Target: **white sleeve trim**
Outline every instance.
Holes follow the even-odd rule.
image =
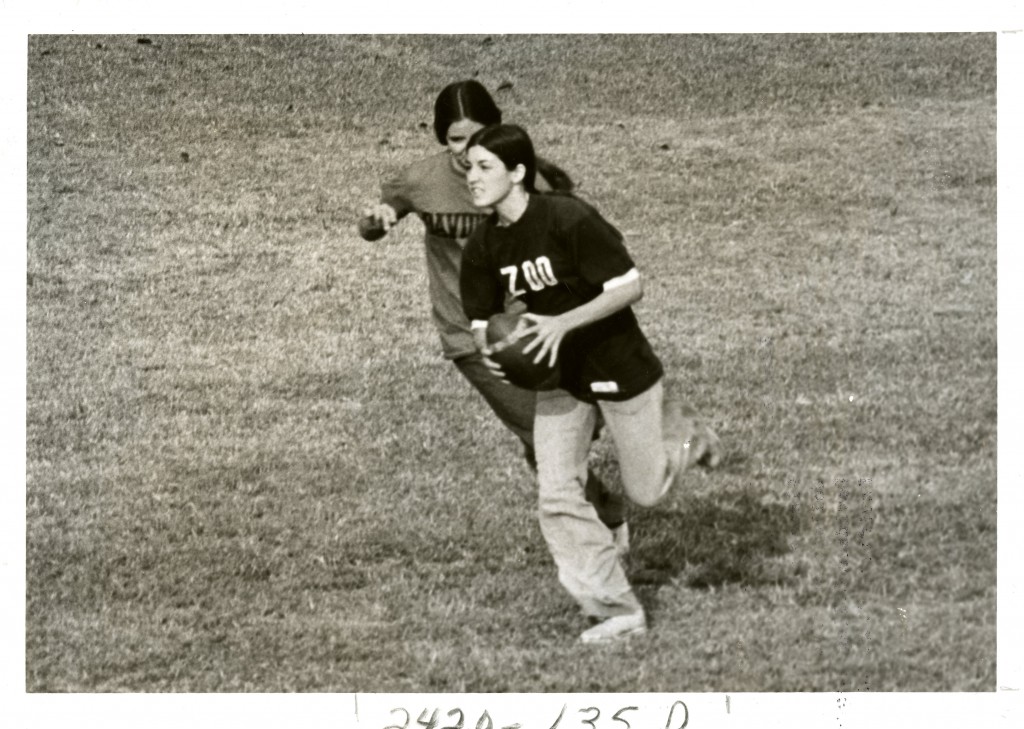
[[[639,279],[639,271],[634,267],[624,274],[615,278],[610,279],[603,284],[603,290],[608,291]]]
[[[471,323],[471,329],[475,330],[483,328],[484,330],[488,325],[488,321],[484,320],[473,320]]]

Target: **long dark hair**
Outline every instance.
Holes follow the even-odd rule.
[[[531,139],[523,128],[513,124],[498,124],[483,128],[471,136],[466,147],[480,146],[497,156],[510,171],[521,163],[525,170],[523,185],[528,192],[536,194],[536,177],[539,171],[555,193],[571,193],[574,187],[574,183],[567,173],[555,164],[537,156]]]
[[[466,119],[487,126],[500,124],[502,120],[502,113],[487,90],[480,82],[470,79],[449,84],[442,90],[435,101],[434,114],[434,129],[436,138],[442,145],[447,144],[447,135],[449,127],[455,122]]]
[[[476,146],[482,147],[499,158],[508,170],[512,170],[519,165],[523,165],[525,172],[523,184],[527,192],[536,193],[535,183],[537,168],[537,161],[532,141],[526,131],[517,125],[499,124],[480,129],[471,136],[467,144],[467,149]]]
[[[551,188],[551,192],[568,195],[572,195],[575,188],[575,184],[571,177],[561,168],[557,165],[542,157],[538,156],[536,160],[537,175],[538,174],[545,179]]]
[[[434,105],[434,132],[439,143],[446,144],[448,129],[453,123],[465,119],[481,124],[485,127],[502,124],[502,112],[484,85],[475,80],[470,79],[451,83],[439,93]],[[548,184],[553,192],[570,193],[575,189],[575,183],[569,174],[559,166],[542,157],[535,157],[535,169]]]

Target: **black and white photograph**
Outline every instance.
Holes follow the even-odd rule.
[[[1019,160],[1006,162],[1007,111],[1020,77],[1004,67],[1006,43],[1020,56],[1019,28],[980,23],[907,30],[832,28],[736,32],[647,22],[641,30],[507,30],[491,11],[468,28],[371,33],[336,23],[221,33],[133,22],[8,35],[24,65],[11,115],[25,152],[13,181],[17,216],[8,297],[22,307],[12,348],[24,405],[10,471],[21,564],[5,564],[20,651],[13,688],[30,708],[60,697],[222,696],[321,695],[341,729],[526,729],[888,725],[856,710],[870,700],[933,702],[927,716],[1014,716],[1021,677],[1015,620],[1001,587],[1020,588],[1014,532],[1021,465],[1001,430],[1015,420],[1010,353],[1022,330],[1002,294],[1016,279],[1003,254],[1018,244]],[[755,696],[775,707],[772,718],[753,715]]]

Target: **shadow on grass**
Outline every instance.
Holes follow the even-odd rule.
[[[744,491],[738,493],[718,494],[713,498],[691,498],[672,511],[652,510],[633,515],[630,522],[632,536],[629,569],[631,583],[640,586],[661,585],[680,578],[689,587],[700,589],[733,583],[753,586],[784,583],[798,575],[791,569],[780,570],[770,559],[789,553],[788,537],[802,529],[799,511],[778,503],[763,503],[758,492]]]
[[[748,454],[738,451],[727,451],[724,457],[721,461],[715,468],[715,475],[736,475],[740,474],[745,475],[750,473],[750,465],[751,459]]]

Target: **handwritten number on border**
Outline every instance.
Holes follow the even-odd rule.
[[[463,710],[456,708],[448,712],[447,716],[450,718],[455,714],[458,713],[459,718],[457,723],[449,727],[445,727],[444,729],[463,729],[464,717]]]
[[[416,722],[427,729],[436,729],[438,722],[438,714],[439,710],[435,708],[428,720],[426,717],[427,709],[425,708]]]
[[[561,721],[564,716],[567,706],[568,705],[563,705],[562,709],[559,715],[555,721],[549,729],[556,729],[559,725]]]
[[[582,719],[581,723],[590,725],[591,729],[597,729],[595,724],[596,720],[600,717],[600,710],[595,707],[591,707],[579,710],[579,713],[594,712],[594,716],[590,719]]]
[[[626,725],[626,729],[631,729],[631,726],[627,720],[620,717],[620,713],[621,714],[627,711],[635,711],[640,708],[635,706],[631,706],[629,707],[625,707],[621,709],[614,714],[612,720],[614,721],[621,722]]]
[[[426,729],[464,729],[465,714],[459,707],[451,710],[446,714],[448,721],[458,715],[458,722],[439,728],[439,717],[440,709],[435,708],[428,716],[429,708],[424,708],[415,722]],[[684,729],[689,724],[689,709],[683,701],[676,701],[670,708],[664,729]],[[601,716],[601,711],[597,706],[577,710],[580,715],[589,715],[580,719],[580,725],[584,725],[592,729],[598,729],[597,723]],[[398,707],[391,710],[392,715],[404,714],[404,721],[383,728],[385,729],[409,729],[411,714],[406,708]],[[627,712],[640,710],[638,706],[628,706],[619,709],[612,717],[612,721],[624,725],[619,729],[632,729],[630,722],[621,716]],[[485,710],[476,722],[475,729],[496,729],[489,712]],[[563,704],[561,711],[549,729],[559,729],[569,705]],[[503,729],[519,729],[521,725],[517,723]],[[672,723],[681,719],[683,723],[677,724]]]
[[[394,714],[398,712],[401,712],[405,714],[405,721],[401,724],[392,725],[384,728],[387,729],[407,729],[411,717],[409,713],[406,709],[402,708],[396,708],[391,710],[391,713]]]

